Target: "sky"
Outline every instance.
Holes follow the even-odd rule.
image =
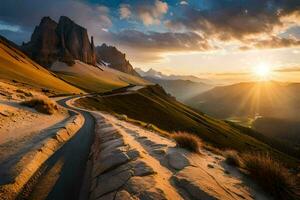
[[[35,26],[39,24],[42,17],[49,16],[57,21],[61,15],[67,16],[88,30],[89,35],[94,35],[96,46],[105,43],[114,45],[125,53],[133,66],[146,70],[152,68],[167,74],[174,74],[195,75],[201,77],[240,81],[255,78],[253,73],[260,65],[269,68],[271,78],[287,81],[300,81],[300,1],[296,0],[85,0],[1,0],[0,11],[0,34],[19,44],[29,40]]]

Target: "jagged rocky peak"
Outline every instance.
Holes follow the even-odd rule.
[[[139,74],[135,71],[130,63],[126,58],[126,54],[123,53],[113,46],[109,46],[104,43],[100,46],[97,46],[96,49],[97,62],[100,63],[104,62],[109,64],[108,65],[108,66],[115,69],[132,75],[139,76]]]
[[[80,26],[67,17],[65,16],[61,16],[58,23],[57,23],[49,17],[45,17],[41,20],[40,24],[36,27],[33,33],[30,41],[22,46],[23,50],[31,57],[40,64],[44,66],[50,67],[54,62],[58,60],[66,63],[70,65],[74,64],[74,60],[80,60],[86,63],[94,65],[96,64],[96,59],[95,48],[92,39],[90,43],[86,29]]]
[[[80,26],[75,23],[70,19],[68,17],[62,16],[59,21],[56,31],[61,40],[61,48],[68,52],[68,54],[72,55],[74,59],[77,59],[83,61],[83,62],[95,65],[96,61],[95,58],[96,58],[94,50],[93,42],[90,43],[88,36],[87,30],[84,28]]]

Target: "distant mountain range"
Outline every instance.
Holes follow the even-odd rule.
[[[216,87],[197,96],[186,101],[187,104],[212,116],[223,119],[233,119],[237,122],[242,122],[246,120],[249,126],[269,137],[287,141],[294,144],[294,148],[300,148],[299,144],[300,138],[300,83],[283,83],[272,81],[267,82],[256,82],[240,83],[228,86]]]
[[[204,79],[196,77],[197,76],[189,75],[166,75],[161,72],[157,71],[153,69],[152,68],[147,71],[145,71],[139,68],[135,68],[135,72],[136,70],[140,75],[144,77],[148,77],[157,79],[172,80],[188,80],[194,82],[200,82],[209,84],[211,82],[207,79]]]
[[[89,40],[88,34],[86,29],[80,26],[67,17],[61,16],[58,23],[53,20],[49,17],[44,17],[38,26],[36,26],[29,42],[22,45],[21,48],[26,54],[38,63],[43,66],[50,68],[55,61],[61,61],[71,66],[75,64],[75,60],[79,60],[87,64],[94,65],[105,63],[107,66],[132,75],[139,76],[126,58],[126,55],[119,51],[116,47],[108,46],[106,44],[96,47],[94,45],[93,37]]]
[[[176,97],[178,101],[184,102],[189,99],[203,92],[212,88],[212,86],[199,82],[194,82],[190,80],[183,80],[179,79],[173,80],[163,79],[148,77],[142,77],[145,79],[153,83],[159,84],[160,85],[169,93],[173,96]]]
[[[284,83],[272,81],[266,82],[251,82],[239,83],[227,86],[222,86],[216,87],[193,98],[188,101],[189,104],[206,112],[209,114],[219,118],[258,116],[263,116],[294,119],[295,118],[300,117],[300,107],[299,103],[300,99],[300,83]]]
[[[144,71],[138,68],[134,69],[145,79],[153,83],[159,84],[160,85],[169,93],[173,96],[177,98],[179,101],[184,102],[188,99],[189,99],[207,90],[212,88],[212,85],[207,84],[201,81],[205,81],[208,82],[208,80],[197,78],[199,77],[193,76],[169,75],[165,75],[162,73],[153,69],[149,69],[148,71]]]

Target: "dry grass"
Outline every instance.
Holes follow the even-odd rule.
[[[17,89],[16,92],[24,94],[26,97],[32,97],[33,96],[31,92],[25,91],[21,89]]]
[[[58,112],[58,107],[56,103],[49,99],[45,97],[35,97],[30,100],[22,102],[21,101],[21,105],[22,105],[33,108],[39,112],[46,114],[50,114],[48,115],[54,114],[57,110]]]
[[[172,138],[175,140],[178,147],[186,149],[192,152],[199,153],[199,149],[201,145],[201,143],[200,139],[196,136],[186,132],[176,132],[172,134]]]
[[[275,160],[268,154],[251,153],[253,154],[246,154],[242,155],[243,167],[249,172],[250,176],[254,179],[268,192],[276,199],[280,200],[284,199],[287,200],[291,200],[300,199],[300,189],[299,180],[289,172],[287,168],[286,168],[280,163]]]
[[[223,153],[223,154],[225,158],[225,162],[230,165],[238,167],[242,166],[241,165],[241,159],[237,152],[233,150],[228,150]]]

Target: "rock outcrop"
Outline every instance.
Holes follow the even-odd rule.
[[[176,147],[174,141],[159,135],[154,131],[150,131],[136,126],[125,121],[122,121],[108,114],[94,112],[93,115],[96,121],[95,136],[94,142],[91,148],[89,160],[90,166],[87,170],[89,187],[86,194],[86,199],[95,200],[173,200],[191,199],[200,200],[206,199],[209,200],[250,200],[257,199],[266,200],[270,198],[266,195],[250,180],[236,169],[232,168],[226,164],[223,157],[201,148],[200,150],[201,154],[194,154],[183,149]]]
[[[139,74],[135,71],[130,63],[126,58],[126,55],[118,50],[117,48],[113,46],[109,46],[104,43],[101,46],[97,46],[96,48],[96,52],[97,62],[99,63],[103,63],[107,64],[107,66],[115,69],[132,75],[139,76]]]
[[[93,41],[93,37],[91,37],[91,43],[88,37],[87,30],[80,26],[75,23],[67,17],[61,16],[58,23],[57,23],[49,17],[44,17],[34,31],[29,42],[22,45],[23,51],[27,54],[34,60],[43,66],[50,67],[54,62],[58,60],[66,63],[69,65],[73,65],[75,60],[79,60],[89,64],[96,65],[96,58],[95,49]]]

